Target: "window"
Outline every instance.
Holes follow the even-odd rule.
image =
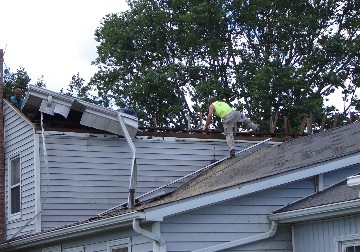
[[[15,156],[17,157],[12,158],[9,163],[10,167],[9,172],[9,182],[10,210],[9,208],[10,212],[11,215],[15,215],[20,214],[21,204],[21,188],[20,184],[21,178],[21,167],[20,156]]]
[[[83,246],[79,246],[81,247],[76,247],[64,249],[63,251],[66,252],[83,252],[85,251],[85,247]]]
[[[131,252],[130,239],[128,238],[124,239],[122,239],[110,241],[108,243],[108,247],[107,251],[110,252]]]
[[[55,246],[42,249],[42,252],[61,252],[61,246],[59,245],[60,246]]]
[[[345,252],[360,252],[360,241],[355,241],[351,242],[343,242],[342,245],[342,250],[340,251]]]
[[[360,252],[360,234],[351,234],[353,235],[348,235],[335,237],[336,248],[336,252]]]

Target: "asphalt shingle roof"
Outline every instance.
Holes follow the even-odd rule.
[[[274,211],[274,213],[278,213],[309,208],[338,203],[345,202],[358,199],[359,197],[359,189],[353,188],[348,186],[346,180],[343,181],[333,186],[328,188],[323,191],[317,193],[304,198],[294,203]]]
[[[238,157],[226,160],[216,166],[202,172],[198,176],[179,187],[172,192],[150,202],[144,202],[145,204],[136,209],[147,208],[156,205],[164,204],[218,190],[282,173],[336,159],[360,152],[360,122],[355,123],[307,136],[297,138],[283,143],[259,150],[244,157]]]

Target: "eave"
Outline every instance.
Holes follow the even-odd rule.
[[[350,201],[342,202],[314,207],[284,212],[269,215],[269,219],[275,221],[279,223],[293,223],[309,221],[313,220],[317,220],[335,217],[338,217],[351,214],[360,214],[360,199]]]
[[[106,131],[115,134],[125,136],[118,120],[118,112],[117,111],[99,106],[61,94],[45,89],[36,86],[30,85],[26,96],[24,102],[23,110],[27,111],[42,112],[49,115],[59,114],[66,118],[71,110],[77,111],[81,113],[81,117],[80,124],[92,128]],[[120,113],[124,121],[129,134],[131,138],[134,138],[137,132],[138,126],[138,119],[135,117],[124,113]]]
[[[156,201],[148,205],[141,208],[146,214],[146,220],[153,221],[162,221],[164,217],[192,210],[210,205],[235,198],[247,195],[293,182],[301,180],[321,174],[357,164],[359,163],[360,157],[360,153],[346,156],[346,157],[317,164],[282,173],[241,184],[227,188],[199,195],[171,202],[166,202]]]
[[[89,235],[93,235],[99,233],[124,227],[131,226],[133,220],[138,218],[142,219],[145,217],[143,213],[134,211],[123,215],[96,220],[73,225],[47,231],[40,232],[40,233],[28,236],[21,237],[11,240],[5,242],[0,244],[0,251],[4,252],[9,251],[39,246],[47,244],[52,244],[55,242],[59,242],[61,241]]]

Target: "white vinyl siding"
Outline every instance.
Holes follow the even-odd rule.
[[[41,191],[42,199],[47,194],[46,206],[42,214],[42,229],[47,229],[86,219],[94,216],[113,207],[127,202],[129,189],[132,154],[126,139],[112,136],[77,134],[67,134],[56,132],[46,132],[45,137],[49,168],[49,178],[50,184],[48,189],[47,172],[42,147],[40,143]],[[196,141],[189,139],[174,140],[152,139],[133,139],[136,148],[137,180],[136,197],[171,182],[205,166],[210,164],[215,155],[216,159],[222,159],[228,155],[228,150],[225,140],[218,140]],[[237,144],[238,150],[243,149],[255,143],[249,142]],[[183,182],[173,184],[171,188],[178,186]],[[42,138],[39,134],[40,142],[42,142]]]
[[[161,223],[161,235],[166,242],[168,251],[188,251],[205,248],[264,233],[269,231],[271,225],[268,216],[271,212],[287,204],[297,200],[313,192],[314,188],[312,179],[292,183],[240,198],[235,199],[174,216],[165,218],[163,223]],[[276,234],[273,238],[239,247],[235,247],[224,251],[263,251],[292,252],[291,243],[291,232],[279,226]]]
[[[21,215],[17,215],[21,218],[14,219],[11,213],[10,204],[11,206],[11,173],[9,169],[6,169],[5,174],[6,198],[6,206],[7,230],[6,237],[9,239],[30,219],[36,214],[37,206],[35,184],[35,160],[34,155],[35,151],[34,130],[34,126],[17,110],[13,108],[10,104],[5,101],[4,104],[4,134],[5,140],[4,144],[5,150],[5,167],[10,167],[13,158],[20,157],[19,161],[20,171],[19,177],[20,179],[20,188],[18,187],[21,198],[20,203],[20,209]],[[33,221],[23,229],[20,235],[36,231],[36,221]]]
[[[345,242],[351,242],[355,240],[360,238],[360,216],[350,216],[341,218],[318,221],[296,224],[294,227],[294,234],[295,252],[328,252],[330,251],[341,252],[341,245]]]

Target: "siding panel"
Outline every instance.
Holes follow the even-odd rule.
[[[6,183],[5,181],[6,189],[6,206],[9,206],[9,199],[8,194],[9,190],[8,183],[8,159],[16,154],[20,154],[21,158],[21,192],[22,196],[21,209],[21,218],[16,220],[10,220],[8,209],[5,209],[7,221],[7,238],[11,238],[13,234],[19,230],[28,220],[34,216],[36,207],[35,194],[35,176],[34,153],[34,130],[32,125],[8,104],[4,101],[4,123],[5,145],[5,166],[6,168],[5,173]],[[19,235],[35,232],[36,226],[32,223],[23,229],[23,230]]]
[[[315,252],[322,251],[326,252],[331,251],[335,251],[335,245],[334,241],[336,237],[341,236],[359,234],[358,230],[360,229],[360,216],[353,216],[347,217],[306,223],[296,224],[295,227],[295,252]],[[309,241],[313,243],[308,245]]]
[[[45,160],[42,147],[42,137],[39,133],[40,145],[41,187],[42,198],[49,191],[44,212],[42,214],[42,227],[46,229],[79,221],[89,218],[117,205],[127,202],[132,156],[129,146],[124,138],[116,138],[110,135],[106,136],[100,135],[88,137],[84,134],[76,134],[61,135],[48,131],[45,135],[46,148],[49,167],[45,167]],[[136,195],[138,196],[164,185],[210,164],[215,155],[216,159],[220,159],[228,155],[228,150],[225,140],[211,140],[201,141],[190,139],[171,140],[167,139],[133,139],[136,150],[138,174]],[[238,150],[245,148],[255,143],[237,143]],[[62,218],[55,219],[57,209],[61,209]],[[71,211],[80,207],[87,210],[79,213]],[[177,183],[171,187],[181,185]]]
[[[161,226],[162,236],[167,242],[168,251],[188,251],[207,247],[255,235],[269,231],[270,225],[268,218],[268,214],[284,205],[289,203],[313,192],[314,188],[313,180],[309,179],[279,187],[263,192],[237,199],[232,200],[171,217],[166,218]],[[280,226],[275,236],[269,240],[259,242],[229,249],[225,251],[292,251],[291,238],[291,233],[289,228],[284,228]]]

